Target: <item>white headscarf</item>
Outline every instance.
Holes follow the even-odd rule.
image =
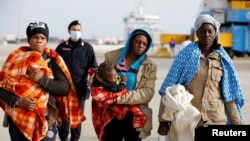
[[[204,23],[208,23],[213,25],[216,29],[216,33],[218,36],[220,25],[220,23],[210,15],[208,14],[202,14],[198,16],[195,22],[194,27],[195,31],[197,31]]]

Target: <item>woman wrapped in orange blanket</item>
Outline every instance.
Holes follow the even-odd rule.
[[[33,111],[28,111],[18,107],[14,108],[14,109],[7,105],[6,104],[5,110],[8,114],[18,126],[22,129],[26,130],[30,130],[29,132],[36,132],[31,130],[44,129],[40,132],[46,133],[48,129],[47,121],[45,117],[45,110],[48,100],[49,94],[48,96],[48,91],[39,86],[39,84],[35,82],[28,78],[28,73],[34,69],[41,69],[47,77],[53,78],[51,69],[47,66],[47,62],[43,59],[41,53],[34,51],[24,52],[21,50],[17,50],[9,55],[0,73],[0,87],[1,87],[9,91],[14,92],[17,96],[22,97],[33,97],[36,101],[36,109]],[[34,128],[29,129],[26,127],[27,123],[33,123]],[[40,121],[35,124],[29,120],[32,117],[34,121],[38,120]]]
[[[47,24],[43,22],[36,22],[28,24],[26,31],[29,46],[22,46],[11,53],[10,54],[4,64],[0,73],[0,107],[7,113],[4,121],[8,121],[9,134],[12,141],[56,141],[56,136],[58,129],[58,119],[67,118],[70,122],[72,127],[76,127],[80,123],[85,120],[85,118],[75,93],[75,89],[69,71],[60,55],[47,47],[48,37],[49,32]]]

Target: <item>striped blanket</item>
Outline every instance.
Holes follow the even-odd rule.
[[[29,51],[29,47],[20,47],[9,55],[7,59],[4,64],[0,73],[0,86],[5,89],[12,92],[20,97],[32,97],[36,99],[37,103],[35,111],[28,111],[18,107],[14,108],[10,107],[3,101],[1,101],[2,108],[7,112],[17,126],[25,136],[28,139],[32,141],[39,141],[46,136],[48,128],[48,124],[44,114],[48,100],[49,94],[46,90],[41,88],[38,84],[28,79],[27,75],[31,69],[38,68],[42,69],[47,77],[53,78],[52,71],[48,68],[47,63],[42,57],[40,53],[32,51]],[[71,78],[67,68],[62,59],[58,54],[55,59],[57,63],[62,70],[70,81],[71,86],[71,90],[68,96],[62,97],[56,97],[57,102],[62,106],[58,108],[60,116],[61,117],[70,119],[71,124],[72,122],[72,127],[76,127],[79,123],[85,120],[85,117],[79,104],[76,95]],[[45,53],[50,56],[50,49],[46,48]]]

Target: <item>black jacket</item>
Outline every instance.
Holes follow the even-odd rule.
[[[126,82],[120,81],[118,84],[115,82],[112,83],[104,82],[99,81],[95,73],[95,77],[94,75],[92,86],[95,87],[101,86],[105,89],[112,92],[120,92],[124,89],[126,88]]]
[[[88,88],[88,72],[89,68],[97,68],[98,66],[96,59],[96,58],[93,47],[87,42],[85,42],[81,39],[80,38],[78,42],[72,42],[70,39],[66,41],[59,44],[56,49],[57,53],[62,56],[69,70],[73,80],[79,100],[83,100],[88,99],[90,94]]]

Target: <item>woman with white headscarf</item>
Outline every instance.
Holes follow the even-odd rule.
[[[211,16],[207,14],[202,14],[197,17],[194,26],[198,40],[198,41],[191,43],[178,53],[167,75],[160,88],[159,93],[163,97],[166,93],[166,89],[171,86],[178,84],[182,85],[194,96],[190,103],[199,110],[201,114],[201,118],[196,127],[202,127],[208,125],[227,125],[225,124],[239,125],[243,123],[242,118],[241,109],[244,104],[244,99],[238,77],[237,76],[235,68],[230,57],[218,42],[218,34],[220,26],[219,22]],[[159,123],[158,133],[161,135],[167,135],[168,133],[170,122],[162,118],[164,111],[164,105],[161,100],[158,117]]]

